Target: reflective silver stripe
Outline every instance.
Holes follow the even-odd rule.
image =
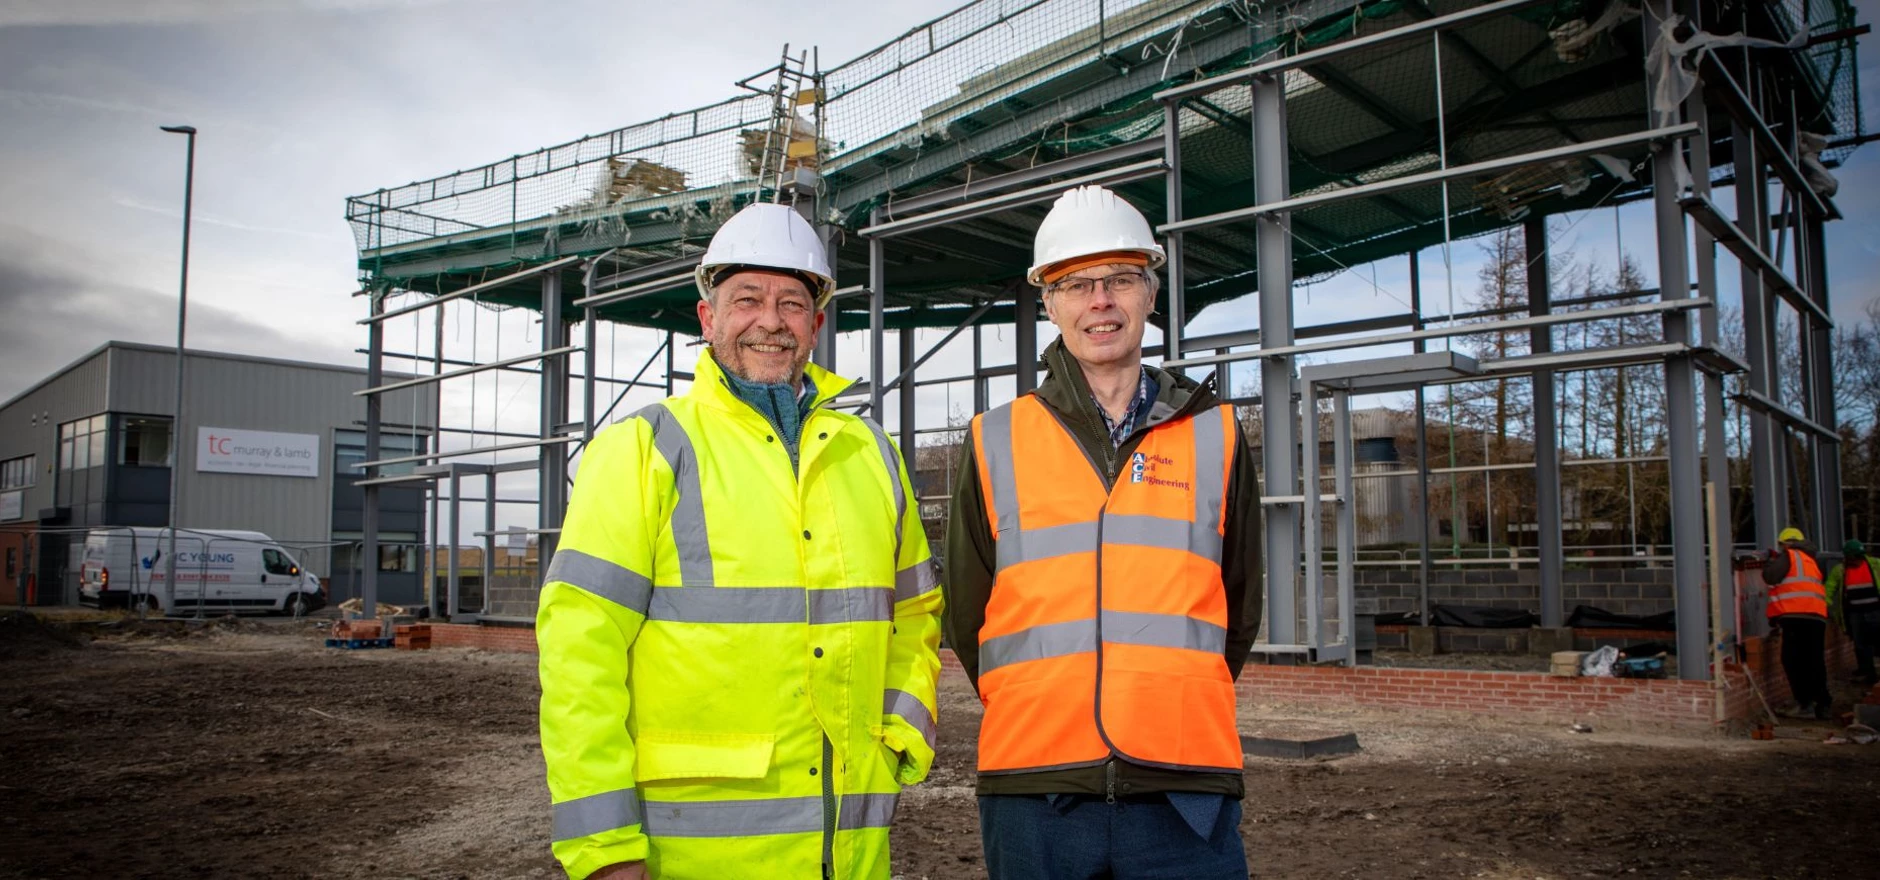
[[[646,614],[651,621],[722,624],[886,622],[892,619],[892,589],[887,587],[855,587],[807,591],[801,587],[724,587],[688,586],[684,587],[662,587],[654,591]]]
[[[1825,586],[1823,582],[1817,579],[1806,576],[1793,576],[1785,578],[1779,585],[1802,584],[1807,584],[1817,586]]]
[[[696,450],[688,434],[670,410],[663,403],[651,405],[636,413],[637,417],[645,418],[654,431],[655,446],[673,471],[677,498],[670,520],[670,525],[680,559],[681,583],[688,585],[709,585],[714,583],[713,561],[707,531]]]
[[[903,485],[900,479],[899,459],[894,447],[883,429],[872,419],[864,417],[860,419],[866,424],[873,434],[882,457],[895,502],[896,515],[894,527],[894,561],[898,566],[901,552],[907,502]]]
[[[929,748],[935,747],[937,739],[936,722],[934,716],[920,700],[912,694],[901,690],[889,689],[884,692],[884,714],[898,716],[919,731]]]
[[[1194,417],[1192,426],[1195,446],[1195,508],[1191,527],[1193,531],[1189,544],[1189,551],[1217,563],[1221,561],[1222,548],[1221,529],[1224,515],[1225,495],[1224,468],[1227,462],[1224,441],[1223,411],[1221,407],[1211,407]]]
[[[1221,538],[1211,525],[1148,515],[1106,515],[1104,519],[1104,543],[1108,546],[1143,546],[1190,552],[1212,560],[1219,560]]]
[[[1094,620],[1077,620],[1036,626],[986,640],[980,646],[981,674],[1003,666],[1044,658],[1096,651],[1096,624]]]
[[[913,599],[926,594],[938,588],[939,584],[932,559],[928,559],[897,571],[893,597],[897,603]]]
[[[1825,602],[1825,596],[1821,593],[1809,591],[1791,591],[1789,592],[1771,594],[1768,598],[1768,602],[1777,602],[1795,599],[1813,599]]]
[[[1005,543],[1004,537],[1017,534],[1021,528],[1014,463],[1011,403],[987,411],[981,415],[981,439],[984,455],[983,466],[987,469],[992,496],[990,502],[997,519],[1000,545]],[[1006,567],[1005,552],[1001,546],[998,567]]]
[[[573,549],[558,549],[554,554],[543,583],[558,581],[576,587],[646,616],[653,589],[650,579],[609,561]]]
[[[737,837],[820,832],[823,826],[823,807],[821,796],[739,800],[669,802],[649,801],[645,803],[645,832],[652,836],[700,838],[711,837]]]
[[[814,624],[857,622],[887,622],[893,619],[893,589],[885,587],[850,587],[846,588],[808,590],[809,623]]]
[[[632,787],[583,797],[553,805],[553,841],[558,842],[589,836],[642,823],[642,804],[638,791]]]
[[[893,818],[898,798],[896,794],[880,793],[864,794],[844,794],[840,799],[838,830],[851,830],[889,827]]]
[[[1210,622],[1180,615],[1104,610],[1101,615],[1103,642],[1185,649],[1218,654],[1225,651],[1226,629]]]
[[[1093,552],[1097,547],[1098,526],[1095,521],[1029,529],[1001,530],[996,546],[996,565],[1000,570],[1022,563],[1082,552]],[[1001,513],[1001,524],[1005,521]]]
[[[1861,598],[1849,598],[1845,601],[1850,605],[1880,604],[1880,597],[1872,596],[1865,596]]]

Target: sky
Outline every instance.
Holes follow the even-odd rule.
[[[702,0],[685,3],[607,2],[499,3],[471,0],[5,0],[0,7],[0,396],[3,401],[109,339],[173,345],[186,138],[157,130],[166,123],[197,126],[188,334],[190,347],[363,365],[355,244],[343,216],[346,197],[487,162],[730,97],[734,81],[773,64],[783,43],[817,46],[826,65],[856,56],[957,5],[957,0],[821,0],[813,4]],[[1830,225],[1830,283],[1836,315],[1853,316],[1880,292],[1880,146],[1869,145],[1838,171],[1844,220]],[[1400,310],[1409,286],[1401,257],[1301,288],[1294,295],[1300,325]],[[446,394],[447,419],[510,430],[533,430],[535,392],[527,377],[502,377]],[[1609,263],[1617,244],[1649,229],[1648,204],[1567,217],[1552,225],[1558,245]],[[452,317],[453,355],[472,345],[481,359],[538,345],[528,313],[463,316]],[[1480,249],[1465,241],[1452,248],[1448,272],[1437,249],[1422,256],[1426,297],[1471,290]],[[651,333],[619,329],[605,333],[610,367],[629,374],[651,351]],[[923,389],[919,403],[923,425],[970,409],[970,389],[959,385]],[[1191,322],[1191,334],[1252,327],[1257,306],[1247,300],[1210,308]],[[1880,96],[1880,55],[1868,38],[1859,75],[1864,93]],[[864,341],[851,334],[839,347],[839,369],[852,376],[866,363]],[[933,363],[955,375],[970,366],[964,337]],[[988,329],[989,362],[1009,362],[1011,329]],[[414,325],[389,328],[397,348],[429,347]],[[1861,23],[1873,23],[1880,0],[1855,0]],[[993,395],[1010,397],[1009,379]],[[940,335],[923,331],[922,348]]]

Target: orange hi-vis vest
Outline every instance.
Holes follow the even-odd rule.
[[[1844,570],[1844,588],[1843,603],[1849,611],[1865,611],[1874,606],[1880,606],[1880,588],[1877,588],[1870,559],[1863,555],[1856,558],[1856,563],[1845,565]]]
[[[973,419],[971,433],[996,552],[995,580],[980,633],[980,693],[984,706],[977,764],[980,774],[1009,774],[1099,765],[1115,757],[1142,765],[1208,772],[1239,772],[1243,761],[1235,720],[1235,691],[1224,657],[1228,613],[1221,564],[1227,482],[1236,443],[1232,411],[1224,405],[1150,427],[1113,487],[1071,434],[1045,405],[1029,394]]]
[[[1826,588],[1819,565],[1807,554],[1789,547],[1789,573],[1782,582],[1770,588],[1765,616],[1772,618],[1787,615],[1809,615],[1826,619],[1828,615]]]

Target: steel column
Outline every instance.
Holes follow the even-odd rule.
[[[885,240],[871,237],[868,241],[869,265],[868,288],[870,324],[869,359],[870,366],[868,379],[870,398],[869,417],[878,421],[882,419],[883,399],[886,384],[885,353],[885,289],[886,285]],[[878,219],[879,208],[871,211],[871,223]]]
[[[1352,433],[1348,391],[1339,389],[1333,391],[1334,492],[1337,498],[1335,510],[1336,527],[1337,607],[1340,640],[1345,643],[1344,666],[1356,666],[1358,647],[1355,629],[1355,549],[1356,539]],[[1316,423],[1316,407],[1308,407],[1308,418]]]
[[[1777,444],[1782,440],[1770,415],[1752,407],[1747,414],[1750,426],[1750,487],[1753,497],[1755,546],[1775,547],[1777,535],[1785,524],[1782,478],[1777,467]],[[1746,377],[1749,392],[1772,399],[1773,348],[1770,343],[1774,321],[1771,297],[1758,270],[1747,262],[1739,261],[1746,355],[1750,367]],[[1736,224],[1745,236],[1759,247],[1767,248],[1765,197],[1767,178],[1747,129],[1733,124],[1731,133],[1735,179]],[[1759,620],[1752,631],[1759,634],[1763,630]]]
[[[447,565],[447,593],[443,616],[447,622],[461,610],[461,578],[459,540],[461,524],[460,518],[461,472],[458,468],[452,467],[449,474],[450,497],[448,521],[450,531],[448,544],[449,554]]]
[[[436,548],[439,537],[441,495],[439,482],[433,480],[428,489],[429,501],[428,533],[430,546]],[[433,313],[434,325],[433,376],[440,375],[443,370],[444,324],[445,308],[440,308]],[[426,578],[424,595],[428,606],[437,612],[437,567],[434,549],[426,555],[423,567]],[[431,452],[441,453],[444,433],[441,426],[441,384],[436,384],[433,393]]]
[[[1267,495],[1286,496],[1300,494],[1296,411],[1292,400],[1294,358],[1286,356],[1261,359],[1263,462]],[[1255,222],[1261,341],[1261,349],[1294,344],[1294,319],[1292,303],[1292,251],[1289,212],[1262,214]],[[1301,515],[1299,510],[1289,505],[1272,508],[1264,523],[1268,595],[1269,643],[1295,644]],[[1283,78],[1264,75],[1251,83],[1256,204],[1279,202],[1290,197],[1289,166]],[[1316,448],[1309,453],[1316,474]],[[1318,487],[1315,482],[1305,494],[1316,495]]]
[[[569,449],[558,446],[543,445],[539,451],[538,528],[544,530],[539,543],[542,559],[552,558],[557,532],[562,523],[568,498],[567,474]],[[540,438],[546,439],[561,435],[568,420],[567,378],[570,353],[544,355],[541,378]],[[565,349],[568,341],[568,329],[562,317],[562,276],[559,271],[544,275],[542,285],[542,327],[541,346],[544,353]],[[545,564],[538,573],[546,573]]]
[[[989,384],[986,377],[981,374],[983,370],[983,334],[981,325],[975,324],[973,328],[973,413],[977,415],[989,410]]]
[[[1185,321],[1184,233],[1177,231],[1166,235],[1164,244],[1166,255],[1166,302],[1168,311],[1164,340],[1164,361],[1180,360],[1183,350],[1181,338]],[[1164,160],[1167,170],[1165,175],[1166,213],[1165,223],[1175,223],[1182,219],[1182,186],[1180,152],[1180,101],[1171,101],[1164,104]],[[1231,396],[1231,388],[1222,392]]]
[[[494,565],[493,561],[496,524],[497,471],[491,470],[486,475],[483,501],[485,514],[484,525],[485,536],[482,558],[482,579],[480,613],[486,613],[490,609],[493,590]],[[548,549],[547,539],[551,535],[544,533],[538,540],[538,577],[546,573],[550,556],[544,552]],[[536,583],[538,591],[543,584]]]
[[[899,424],[900,446],[903,458],[911,475],[916,470],[916,415],[917,387],[911,376],[899,384]],[[909,326],[898,331],[900,367],[905,371],[916,361],[916,328]],[[876,410],[870,415],[880,421],[881,414]]]
[[[1705,593],[1705,553],[1704,498],[1699,464],[1696,410],[1695,366],[1692,357],[1681,355],[1666,359],[1668,445],[1676,626],[1679,657],[1705,658],[1710,644],[1708,604]],[[1681,157],[1682,144],[1661,144],[1653,159],[1653,193],[1660,295],[1668,300],[1691,298],[1687,257],[1686,223],[1675,172]],[[1691,341],[1689,313],[1674,310],[1663,317],[1665,342],[1687,344]],[[1686,680],[1709,680],[1709,664],[1690,661],[1679,665],[1679,676]],[[1657,21],[1662,21],[1674,8],[1670,0],[1655,0]],[[1656,25],[1651,13],[1647,15],[1647,32],[1655,37]]]
[[[1538,572],[1541,626],[1550,628],[1564,627],[1562,521],[1555,374],[1551,368],[1537,371],[1532,378],[1537,516]],[[1527,287],[1530,315],[1543,315],[1551,312],[1550,265],[1545,218],[1534,217],[1524,224]],[[1553,351],[1552,327],[1542,326],[1530,331],[1530,352],[1536,354]]]
[[[1708,533],[1718,536],[1712,547],[1708,577],[1714,597],[1711,605],[1718,609],[1736,609],[1738,604],[1731,564],[1733,541],[1732,493],[1725,420],[1724,377],[1705,370],[1700,377],[1703,400],[1703,427],[1706,483],[1713,488]],[[1697,89],[1686,100],[1686,116],[1706,126],[1706,133],[1689,141],[1694,195],[1710,198],[1710,133],[1703,89]],[[1715,301],[1717,291],[1716,238],[1702,223],[1692,225],[1698,296]],[[1700,312],[1699,321],[1701,343],[1712,348],[1720,345],[1719,309],[1714,307]],[[1713,642],[1733,641],[1742,635],[1736,631],[1736,615],[1733,611],[1715,614]]]
[[[1037,385],[1037,366],[1039,356],[1037,342],[1038,309],[1040,292],[1027,283],[1017,291],[1015,305],[1015,356],[1016,395],[1022,395],[1035,389]]]
[[[1824,549],[1838,548],[1844,541],[1844,520],[1839,439],[1813,436],[1816,496],[1819,500],[1820,536],[1818,546]],[[1839,425],[1834,384],[1832,328],[1805,315],[1803,319],[1816,339],[1813,348],[1814,391],[1818,423],[1830,426]],[[1804,208],[1802,248],[1797,254],[1806,280],[1806,293],[1825,310],[1830,306],[1823,220],[1819,214]]]
[[[380,506],[379,485],[369,483],[362,487],[363,497],[361,519],[362,539],[361,552],[361,615],[366,618],[376,617]],[[368,353],[366,385],[369,389],[383,384],[384,322],[376,319],[384,313],[384,291],[374,291],[369,296],[371,321],[368,326]],[[381,452],[382,394],[364,395],[366,411],[365,459],[369,463],[379,459]],[[367,466],[358,479],[370,480],[379,476],[378,466]]]
[[[1325,645],[1323,621],[1322,499],[1323,487],[1318,420],[1316,416],[1317,385],[1309,379],[1299,382],[1299,404],[1303,415],[1301,425],[1303,458],[1301,466],[1302,483],[1300,509],[1303,515],[1304,588],[1306,645],[1317,648]],[[1269,643],[1282,643],[1274,631],[1281,620],[1275,610],[1269,625]],[[1291,510],[1293,506],[1289,504],[1280,509]],[[1263,401],[1270,398],[1263,390]]]
[[[1415,417],[1417,472],[1419,500],[1417,518],[1419,548],[1418,583],[1418,624],[1429,626],[1429,590],[1432,573],[1429,497],[1430,483],[1426,390],[1420,384],[1415,391]],[[1412,250],[1409,254],[1410,292],[1413,330],[1423,330],[1419,251]],[[1426,351],[1426,342],[1419,338],[1413,344],[1413,350],[1418,354]]]

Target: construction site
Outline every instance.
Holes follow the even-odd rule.
[[[1039,221],[1066,189],[1100,183],[1142,210],[1167,252],[1143,362],[1213,384],[1234,408],[1259,469],[1265,603],[1259,638],[1235,684],[1248,794],[1240,830],[1254,877],[1830,877],[1873,873],[1866,813],[1880,795],[1880,689],[1854,685],[1855,646],[1837,629],[1825,644],[1833,717],[1796,722],[1774,711],[1794,702],[1765,615],[1764,555],[1788,527],[1812,538],[1825,570],[1872,525],[1849,505],[1828,280],[1827,226],[1839,218],[1834,170],[1866,141],[1855,50],[1868,31],[1848,0],[1301,0],[977,0],[840,64],[797,42],[712,104],[346,200],[357,249],[364,412],[355,590],[316,620],[155,620],[140,615],[11,615],[0,629],[0,765],[0,878],[79,875],[552,877],[533,624],[583,451],[598,433],[690,385],[701,346],[695,275],[711,235],[745,205],[786,203],[815,225],[837,278],[814,362],[858,382],[828,405],[877,421],[901,448],[936,558],[970,418],[1036,389],[1052,327],[1026,274]],[[981,699],[943,645],[936,760],[928,780],[901,793],[891,829],[895,878],[984,876],[974,792]],[[416,540],[421,603],[389,605],[371,561]],[[427,540],[381,524],[381,497],[421,498]]]

